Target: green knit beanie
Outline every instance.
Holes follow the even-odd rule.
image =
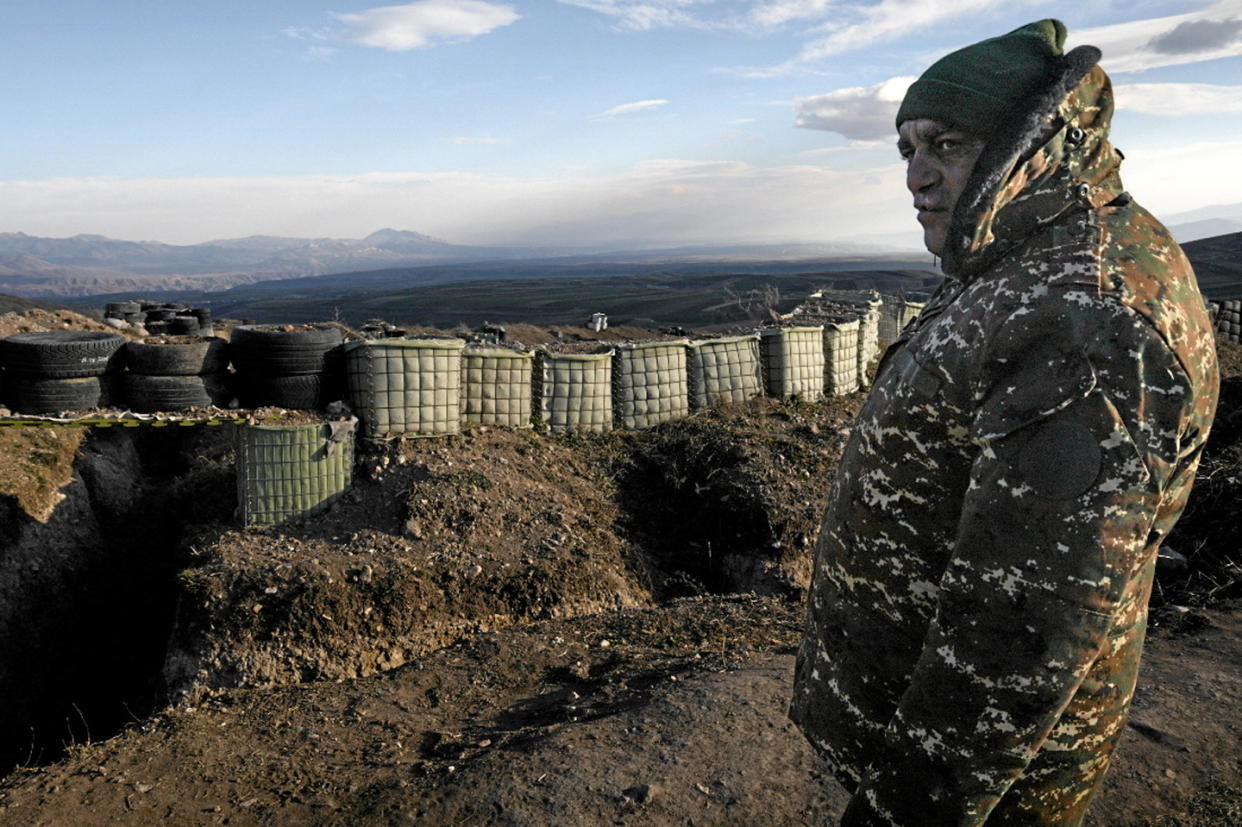
[[[1005,35],[982,41],[955,51],[937,61],[908,89],[895,119],[899,127],[905,120],[925,118],[933,119],[986,138],[999,126],[1006,112],[1019,100],[1037,89],[1047,76],[1056,56],[1061,56],[1066,35],[1065,25],[1057,19],[1046,19],[1020,27]]]

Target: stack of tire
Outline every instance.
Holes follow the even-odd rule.
[[[128,409],[142,413],[183,411],[193,407],[226,406],[233,397],[227,371],[228,364],[227,343],[220,338],[190,336],[174,340],[152,337],[144,341],[127,343],[124,350],[124,360],[127,371],[121,375],[121,400]]]
[[[123,301],[121,302],[110,302],[105,305],[104,320],[112,319],[130,325],[141,324],[144,320],[144,315],[141,303],[133,301]]]
[[[230,341],[230,354],[236,373],[239,397],[244,407],[273,406],[288,409],[316,409],[344,396],[344,372],[341,348],[343,337],[341,329],[331,324],[274,326],[241,325],[232,329]]]
[[[161,306],[146,310],[144,325],[149,335],[158,336],[169,333],[169,323],[176,313],[173,309]]]
[[[4,369],[4,395],[11,408],[21,413],[42,415],[91,409],[110,404],[109,375],[119,367],[119,353],[125,338],[115,333],[86,331],[62,330],[58,331],[18,333],[0,341],[0,363]]]
[[[1242,301],[1236,300],[1229,300],[1222,303],[1216,319],[1216,328],[1219,339],[1237,343],[1242,339]]]

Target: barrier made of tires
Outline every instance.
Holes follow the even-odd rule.
[[[760,349],[765,389],[768,395],[775,397],[797,397],[810,400],[818,399],[823,395],[824,383],[823,326],[805,326],[803,327],[769,328],[760,331]]]
[[[115,333],[65,330],[42,332],[19,333],[0,340],[0,361],[7,371],[46,378],[75,378],[101,375],[118,366],[118,352],[124,341],[123,337]]]
[[[55,414],[66,411],[82,411],[104,406],[111,401],[107,383],[101,377],[47,378],[15,374],[6,376],[6,390],[11,406],[20,413],[42,415]]]
[[[351,403],[363,422],[363,435],[370,437],[432,435],[457,433],[460,429],[461,413],[462,339],[384,339],[348,342],[345,346],[346,373]]]
[[[228,370],[228,345],[224,340],[212,337],[197,337],[178,341],[162,341],[158,339],[126,342],[123,355],[125,367],[132,373],[167,376],[217,374]]]
[[[716,339],[693,341],[688,345],[688,377],[691,403],[697,408],[740,402],[763,395],[758,335],[748,335]]]
[[[352,430],[343,434],[331,424],[318,423],[302,425],[243,425],[236,428],[237,484],[238,498],[243,526],[265,526],[276,525],[290,518],[308,516],[324,509],[346,491],[351,481],[354,451]]]
[[[227,369],[228,364],[227,343],[215,337],[186,337],[176,340],[151,339],[127,342],[122,352],[127,372],[120,376],[120,402],[133,411],[143,413],[182,411],[193,407],[224,406],[232,400],[232,394]]]
[[[619,345],[615,351],[612,370],[614,421],[618,426],[629,429],[641,429],[686,416],[689,412],[689,397],[687,367],[687,340],[678,340]]]
[[[162,376],[125,373],[120,376],[121,400],[128,409],[140,413],[173,412],[203,407],[224,407],[230,402],[232,395],[227,381],[221,375],[189,376]]]
[[[612,351],[598,354],[541,353],[538,362],[540,413],[542,421],[553,432],[575,431],[600,433],[610,431],[613,426],[612,383]]]
[[[829,396],[840,396],[855,392],[859,387],[859,368],[858,345],[860,322],[856,319],[826,323],[823,331],[824,351],[824,395]]]
[[[533,372],[534,354],[499,348],[467,348],[462,353],[462,374],[461,407],[464,424],[519,428],[531,427],[532,422]]]
[[[0,340],[0,365],[4,368],[6,401],[18,412],[41,415],[99,407],[109,403],[109,383],[102,378],[119,366],[118,353],[125,340],[119,334],[104,332],[63,330],[58,331],[19,333]]]
[[[254,407],[269,405],[290,409],[314,409],[343,396],[344,386],[340,350],[343,337],[341,329],[331,324],[289,326],[265,326],[241,325],[233,329],[230,340],[230,355],[237,372],[237,387],[243,406]]]

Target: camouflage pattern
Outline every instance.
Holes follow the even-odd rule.
[[[952,257],[951,276],[883,357],[873,389],[850,434],[821,528],[791,715],[853,797],[842,824],[1078,824],[1109,761],[1135,687],[1157,550],[1184,508],[1215,408],[1218,380],[1210,322],[1189,263],[1164,228],[1121,190],[1118,154],[1106,139],[1113,98],[1107,76],[1095,67],[1055,103],[1039,148],[998,173]]]

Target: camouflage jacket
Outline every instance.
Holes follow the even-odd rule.
[[[1067,54],[1062,73],[1004,140],[989,142],[956,209],[946,247],[944,285],[884,355],[872,390],[849,436],[820,531],[791,715],[854,796],[843,824],[968,824],[1026,811],[1026,823],[1075,823],[1106,764],[1132,695],[1157,550],[1185,505],[1214,411],[1218,385],[1213,336],[1192,269],[1165,229],[1123,192],[1117,170],[1122,156],[1106,140],[1113,101],[1109,81],[1085,48]],[[1054,755],[1092,779],[1085,790],[1056,775]]]

